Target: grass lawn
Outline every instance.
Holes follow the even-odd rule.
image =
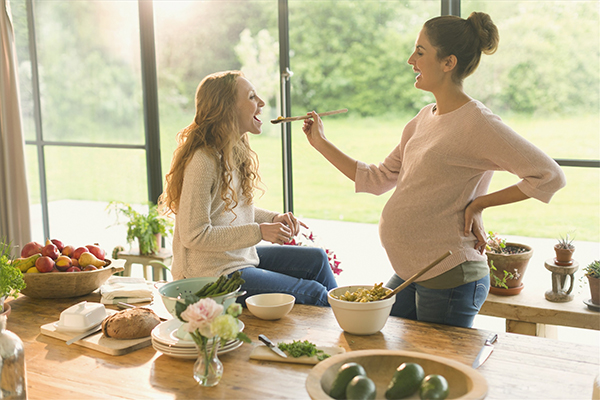
[[[574,168],[564,167],[568,185],[556,194],[549,205],[530,198],[520,203],[489,209],[484,212],[484,219],[487,230],[493,230],[504,235],[512,235],[554,238],[573,230],[578,240],[600,241],[600,170],[595,168]],[[292,134],[294,175],[294,210],[297,215],[308,218],[377,223],[382,209],[390,194],[375,196],[367,194],[355,194],[353,183],[341,174],[308,145],[301,128],[301,123],[294,123]],[[585,118],[567,118],[555,120],[535,120],[516,118],[506,121],[510,126],[555,158],[600,159],[599,150],[598,118]],[[389,118],[337,119],[332,117],[325,120],[327,137],[349,155],[369,163],[379,163],[399,141],[403,127],[409,118]],[[269,186],[268,193],[257,201],[258,206],[273,209],[282,209],[280,141],[278,135],[268,132],[266,136],[252,137],[252,147],[260,155],[262,180]],[[518,178],[508,173],[495,173],[490,190],[497,190],[517,182]],[[565,136],[572,136],[578,140],[565,144]]]
[[[139,150],[127,150],[51,147],[46,147],[48,201],[67,199],[105,201],[118,200],[133,204],[144,203],[147,196],[145,153]],[[554,238],[574,230],[577,240],[600,242],[600,168],[563,168],[568,184],[547,204],[531,199],[516,204],[493,208],[484,212],[486,229],[495,231],[502,235],[511,235]],[[293,123],[292,141],[293,149],[294,212],[304,218],[377,223],[382,209],[390,194],[375,196],[367,194],[355,194],[353,184],[309,146],[301,130],[301,122]],[[585,118],[537,119],[512,118],[506,122],[554,158],[600,159],[600,137],[598,116]],[[352,156],[368,163],[379,163],[399,141],[404,126],[409,118],[369,118],[357,119],[332,116],[325,120],[327,136],[340,148]],[[258,206],[274,210],[283,210],[280,128],[266,122],[263,135],[251,139],[253,149],[259,154],[261,173],[267,192],[256,201]],[[28,145],[27,152],[31,203],[39,204],[39,190],[35,147]],[[166,174],[175,144],[174,134],[180,127],[169,129],[162,125],[162,144],[163,174]],[[507,173],[496,173],[492,183],[492,191],[515,183],[517,178]]]

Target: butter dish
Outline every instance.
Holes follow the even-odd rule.
[[[66,309],[61,313],[59,321],[55,323],[56,329],[63,331],[86,331],[96,326],[102,322],[107,315],[104,304],[92,302],[83,301]]]

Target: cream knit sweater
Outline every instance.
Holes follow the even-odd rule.
[[[486,193],[494,170],[506,170],[521,178],[517,185],[522,193],[547,203],[556,191],[565,185],[565,176],[557,163],[505,124],[479,101],[473,100],[455,111],[440,115],[433,115],[433,104],[426,106],[406,125],[399,145],[378,166],[358,162],[355,187],[357,192],[368,192],[378,195],[397,187],[383,209],[379,225],[380,238],[396,274],[406,280],[449,250],[454,253],[436,267],[420,277],[419,282],[439,275],[466,261],[485,261],[487,257],[474,250],[475,235],[464,236],[464,210],[472,200]]]
[[[238,191],[240,197],[237,207],[232,211],[224,211],[225,204],[221,198],[219,191],[220,174],[218,165],[214,157],[203,149],[198,149],[186,167],[178,214],[177,212],[173,241],[173,261],[172,272],[174,280],[193,277],[216,276],[227,274],[241,268],[258,265],[259,260],[255,247],[262,239],[259,224],[265,222],[271,222],[277,213],[261,209],[248,204]],[[239,183],[234,175],[234,187],[239,187]]]

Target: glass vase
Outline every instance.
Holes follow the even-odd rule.
[[[193,369],[194,378],[201,386],[210,387],[217,385],[222,377],[224,368],[217,354],[220,341],[218,337],[215,337],[210,340],[205,340],[204,343],[197,343],[196,345],[198,349],[198,356]]]

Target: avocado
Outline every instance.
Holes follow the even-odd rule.
[[[348,384],[345,392],[347,400],[374,400],[376,396],[376,387],[374,383],[371,379],[366,376],[362,375],[356,375]]]
[[[440,375],[433,374],[425,377],[420,387],[419,392],[420,398],[423,400],[441,400],[446,399],[449,393],[449,387],[447,381],[444,377]]]
[[[332,384],[329,395],[336,399],[344,399],[346,395],[346,388],[350,382],[355,376],[359,375],[366,376],[366,372],[362,366],[354,362],[349,362],[344,364],[339,368],[335,378]]]
[[[402,363],[397,369],[386,391],[385,396],[387,400],[400,399],[410,396],[418,391],[425,376],[423,368],[419,364],[413,363]]]

